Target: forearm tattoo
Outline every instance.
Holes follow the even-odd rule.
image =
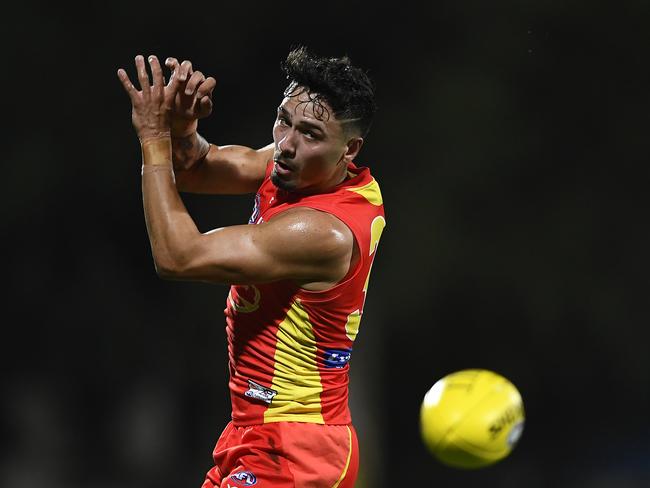
[[[196,133],[182,137],[172,137],[173,164],[176,170],[185,170],[189,169],[206,156],[210,146],[205,139]]]

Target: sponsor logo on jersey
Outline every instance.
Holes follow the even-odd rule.
[[[257,193],[254,200],[254,207],[253,212],[248,222],[250,224],[255,224],[259,217],[260,213],[260,195],[261,194]]]
[[[262,401],[268,404],[270,404],[273,399],[277,394],[278,392],[270,388],[265,387],[249,379],[248,381],[249,389],[245,392],[245,396],[251,398]]]
[[[330,368],[342,368],[350,361],[352,349],[329,349],[325,350],[324,355],[324,363],[325,367]]]
[[[255,476],[252,472],[248,471],[243,471],[241,472],[235,473],[230,476],[231,479],[235,481],[239,484],[243,486],[250,486],[255,485],[257,481]]]

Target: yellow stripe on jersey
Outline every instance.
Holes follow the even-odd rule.
[[[354,341],[359,331],[361,317],[361,313],[359,308],[348,315],[346,324],[345,329],[347,337],[352,341]]]
[[[376,250],[383,230],[386,225],[385,219],[381,216],[376,216],[371,223],[371,234],[369,254],[371,256]],[[358,309],[349,314],[348,317],[345,328],[347,337],[351,340],[354,341],[358,335],[361,318],[361,311]],[[364,304],[369,283],[370,273],[372,266],[372,262],[365,281],[363,290],[364,296]]]
[[[283,421],[297,421],[324,424],[321,410],[321,399],[320,395],[323,390],[316,357],[317,352],[316,341],[308,315],[302,306],[299,300],[295,300],[288,311],[285,319],[279,324],[276,336],[277,341],[276,345],[274,375],[271,388],[278,392],[264,414],[264,423]]]
[[[374,177],[371,182],[361,187],[349,188],[346,190],[352,191],[361,195],[370,203],[375,206],[379,206],[383,204],[383,200],[379,186]]]

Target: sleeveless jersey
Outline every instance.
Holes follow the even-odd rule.
[[[297,207],[307,207],[330,213],[345,223],[353,233],[360,252],[358,262],[341,282],[324,291],[308,291],[287,280],[263,284],[231,286],[225,308],[229,361],[229,382],[233,424],[240,426],[282,421],[306,422],[324,424],[350,424],[351,419],[348,403],[349,362],[363,311],[371,268],[379,240],[386,223],[379,186],[368,169],[350,164],[348,168],[349,178],[325,194],[301,195],[278,189],[270,180],[272,161],[267,166],[266,176],[255,197],[255,208],[248,224],[253,225],[269,221],[282,212]]]

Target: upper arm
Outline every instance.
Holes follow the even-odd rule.
[[[234,194],[253,193],[258,189],[264,179],[267,165],[273,154],[273,143],[256,150],[248,147],[236,145],[221,146],[211,145],[206,157],[199,163],[190,169],[176,172],[176,184],[179,191],[195,193],[220,194]]]
[[[306,208],[301,208],[288,211],[263,224],[234,226],[217,229],[201,235],[187,248],[185,261],[175,278],[233,284],[251,284],[290,279],[300,284],[316,282],[335,284],[348,272],[354,243],[353,234],[345,224],[330,214]]]

